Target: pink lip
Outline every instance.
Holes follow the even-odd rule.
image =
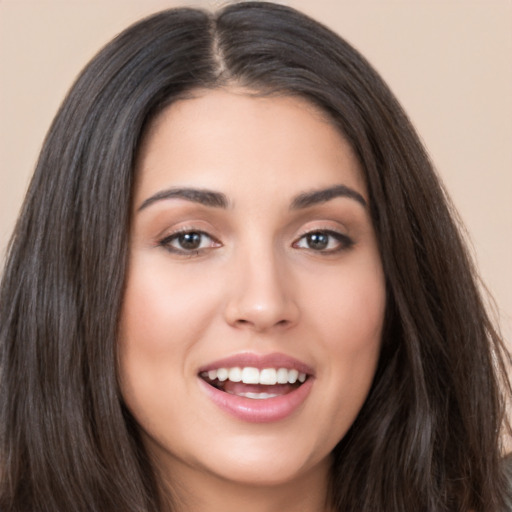
[[[308,396],[313,384],[314,380],[311,376],[304,383],[294,390],[284,395],[272,398],[264,399],[253,399],[230,394],[217,389],[201,379],[198,379],[202,388],[213,402],[223,410],[235,417],[243,421],[257,423],[275,422],[284,419],[289,416],[301,406]]]
[[[260,369],[269,368],[277,368],[296,369],[301,372],[311,376],[315,374],[313,368],[296,359],[281,353],[273,353],[262,355],[251,353],[242,353],[222,359],[213,362],[201,367],[198,372],[199,373],[220,368],[245,367],[252,367]]]
[[[313,369],[307,365],[293,358],[277,353],[265,355],[260,355],[248,353],[243,353],[211,363],[200,368],[198,374],[211,370],[220,368],[243,367],[254,367],[259,369],[270,368],[281,368],[296,369],[308,375],[307,380],[301,385],[287,394],[267,399],[253,399],[230,394],[215,388],[199,377],[200,386],[214,403],[224,411],[238,419],[246,422],[261,423],[280,421],[290,416],[303,404],[310,392],[314,382]]]

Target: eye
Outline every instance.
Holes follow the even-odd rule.
[[[170,235],[159,241],[158,245],[174,253],[189,255],[196,253],[209,248],[218,247],[222,245],[206,233],[201,231],[187,230],[189,231],[181,231]]]
[[[331,253],[335,253],[342,250],[350,248],[354,244],[353,240],[344,234],[329,230],[319,230],[310,232],[302,236],[298,241],[292,245],[296,248],[306,249],[318,252]]]

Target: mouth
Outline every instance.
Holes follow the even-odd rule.
[[[244,422],[263,423],[285,420],[301,410],[309,395],[316,379],[313,369],[300,361],[282,354],[259,355],[243,353],[210,364],[199,369],[198,378],[202,389],[213,403],[229,415]]]
[[[310,378],[310,375],[295,368],[275,367],[264,368],[260,369],[255,367],[248,366],[242,367],[237,366],[233,367],[222,367],[201,372],[199,375],[206,383],[218,390],[229,394],[252,399],[269,399],[286,395],[296,390]]]

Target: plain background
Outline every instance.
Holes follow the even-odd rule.
[[[289,0],[282,3],[296,7],[324,23],[344,37],[363,53],[384,77],[408,113],[421,136],[465,224],[482,277],[496,300],[505,338],[512,344],[512,0]],[[59,105],[77,74],[97,50],[128,25],[146,15],[175,5],[189,5],[213,8],[226,3],[218,1],[122,0],[0,0],[0,262],[4,259],[7,243],[46,132]]]

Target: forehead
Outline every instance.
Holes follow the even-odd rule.
[[[262,96],[242,89],[218,89],[214,90],[198,90],[189,98],[176,101],[157,116],[147,131],[138,156],[136,199],[171,185],[202,187],[236,193],[237,187],[261,188],[262,184],[268,188],[277,189],[285,196],[289,192],[329,186],[340,183],[356,188],[365,196],[365,186],[359,164],[350,145],[324,112],[303,98],[292,96]]]

